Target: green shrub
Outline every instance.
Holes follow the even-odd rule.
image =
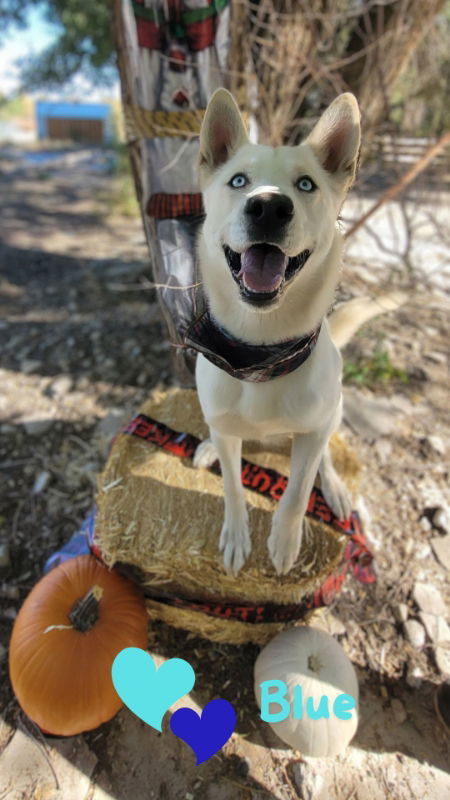
[[[343,377],[344,383],[360,386],[367,386],[373,388],[380,385],[385,385],[398,380],[404,383],[408,383],[408,375],[402,370],[392,364],[389,354],[386,350],[378,349],[371,356],[362,357],[357,362],[348,361],[344,361],[343,372]]]

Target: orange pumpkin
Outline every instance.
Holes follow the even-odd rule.
[[[143,599],[134,585],[116,572],[109,570],[93,556],[85,555],[70,559],[56,567],[37,584],[26,599],[16,619],[10,643],[9,664],[11,683],[21,707],[32,720],[47,733],[69,736],[93,729],[114,716],[123,704],[112,684],[111,669],[115,656],[124,648],[131,646],[147,649],[147,616]]]

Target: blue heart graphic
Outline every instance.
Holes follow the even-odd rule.
[[[182,708],[175,711],[170,720],[170,727],[173,733],[191,747],[196,756],[196,764],[198,765],[208,759],[221,749],[228,740],[233,732],[236,721],[236,714],[234,708],[227,700],[219,698],[209,702],[204,708],[200,717],[193,709]]]
[[[157,669],[151,655],[142,649],[134,647],[129,647],[120,651],[114,660],[112,667],[112,679],[116,691],[126,706],[141,719],[160,732],[163,716],[171,705],[186,694],[193,688],[195,681],[195,672],[189,663],[183,659],[173,658],[165,662]]]

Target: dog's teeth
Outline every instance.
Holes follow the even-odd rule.
[[[242,269],[237,277],[242,277],[242,282],[247,292],[255,294],[262,294],[261,290],[251,288],[247,283],[245,277],[245,273]],[[278,284],[265,293],[269,294],[277,290],[280,286],[283,280],[281,276],[280,277]]]
[[[243,276],[243,284],[245,288],[249,293],[257,294],[260,293],[256,290],[255,290],[248,286],[245,279],[245,273]]]

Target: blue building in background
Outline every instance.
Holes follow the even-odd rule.
[[[39,139],[68,140],[85,144],[99,145],[110,141],[113,137],[112,108],[107,104],[94,104],[70,102],[36,101],[37,130]]]

